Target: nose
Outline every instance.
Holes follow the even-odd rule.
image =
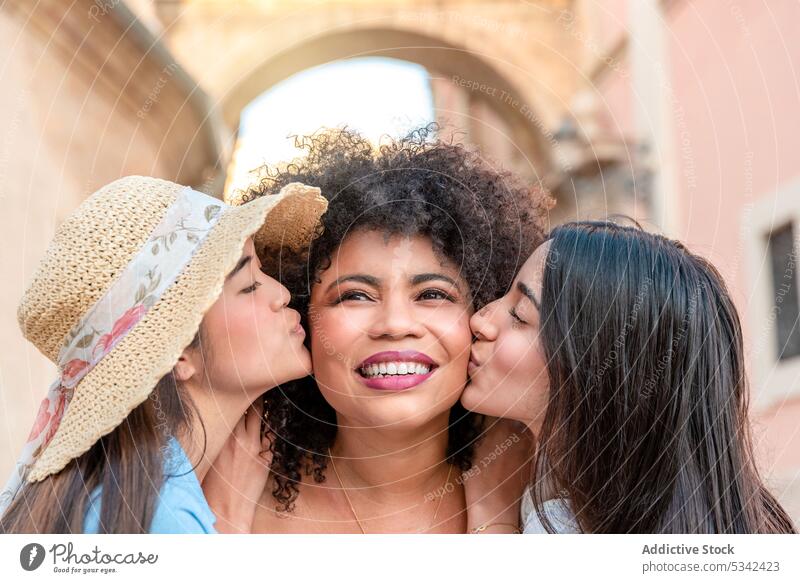
[[[291,298],[291,294],[287,288],[276,280],[272,279],[272,280],[277,287],[277,289],[271,302],[270,301],[270,306],[273,311],[278,312],[289,305]]]
[[[417,316],[404,298],[398,297],[393,299],[391,298],[381,304],[375,312],[376,317],[369,326],[368,334],[372,339],[383,338],[404,338],[409,336],[420,337],[424,334],[425,329],[424,324]]]
[[[473,335],[477,340],[490,341],[496,340],[498,332],[498,328],[493,319],[496,309],[498,300],[489,304],[474,314],[470,320],[470,325]]]

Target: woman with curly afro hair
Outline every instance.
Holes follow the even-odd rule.
[[[495,169],[472,150],[435,139],[436,126],[427,126],[397,140],[385,140],[378,146],[350,130],[325,131],[297,141],[308,155],[281,169],[267,168],[260,183],[245,195],[250,201],[296,181],[320,187],[330,206],[322,221],[322,232],[304,257],[279,256],[266,268],[291,290],[294,306],[301,314],[315,375],[277,387],[265,397],[265,425],[272,442],[271,476],[256,510],[252,532],[347,533],[413,532],[462,533],[469,529],[462,473],[470,470],[484,418],[465,410],[458,401],[466,383],[472,336],[468,323],[475,310],[503,295],[523,262],[543,239],[550,198],[541,190],[525,186],[511,174]],[[235,472],[225,476],[231,493],[248,480],[247,473]]]

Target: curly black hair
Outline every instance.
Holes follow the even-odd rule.
[[[292,294],[292,306],[300,312],[303,326],[308,330],[308,307],[312,284],[319,281],[318,274],[330,266],[332,256],[348,234],[358,230],[377,230],[387,235],[428,236],[438,256],[456,263],[469,287],[474,310],[505,294],[521,264],[544,239],[544,227],[551,200],[542,189],[526,187],[513,174],[492,168],[477,151],[435,139],[438,126],[432,124],[416,130],[401,139],[384,140],[377,147],[357,133],[347,129],[327,130],[295,140],[308,154],[283,168],[262,167],[262,179],[243,195],[244,202],[279,191],[286,184],[297,181],[319,187],[330,204],[323,218],[321,232],[306,255],[293,257],[282,249],[264,269],[281,280]],[[274,388],[265,395],[266,425],[272,441],[274,486],[272,494],[286,511],[292,511],[303,472],[318,482],[324,482],[328,448],[333,444],[337,429],[335,410],[324,400],[312,376]],[[464,471],[471,467],[474,445],[481,432],[482,416],[466,411],[459,402],[451,409],[447,461]]]

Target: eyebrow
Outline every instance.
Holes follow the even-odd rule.
[[[231,278],[237,273],[241,270],[252,260],[252,256],[248,256],[241,258],[234,269],[230,272],[226,278],[226,280]]]
[[[327,291],[347,281],[353,281],[365,284],[376,288],[380,287],[381,280],[373,276],[362,274],[354,274],[338,278],[328,286]],[[449,283],[460,290],[458,285],[455,280],[443,274],[435,273],[425,273],[416,275],[411,278],[412,285],[418,285],[429,281],[438,280],[444,281]]]
[[[329,285],[326,291],[328,291],[341,284],[348,281],[353,281],[365,284],[375,288],[379,287],[380,281],[379,279],[372,276],[357,274],[349,275],[338,278]]]
[[[439,280],[447,282],[454,286],[454,287],[460,291],[460,288],[457,282],[453,279],[443,274],[437,273],[424,273],[413,276],[411,280],[412,285],[417,285],[421,283],[425,283],[430,281]]]
[[[517,287],[519,291],[533,303],[537,310],[541,311],[540,303],[539,302],[530,288],[525,284],[521,282],[518,282]]]

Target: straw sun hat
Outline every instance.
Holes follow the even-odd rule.
[[[43,402],[27,445],[32,449],[27,464],[17,464],[17,480],[37,481],[63,469],[69,461],[86,452],[101,437],[116,428],[134,408],[146,400],[161,377],[170,371],[186,346],[193,340],[204,314],[220,295],[227,275],[237,264],[247,238],[253,235],[257,253],[263,258],[287,248],[301,252],[314,238],[328,203],[318,189],[297,183],[286,186],[279,194],[262,197],[240,206],[232,206],[178,184],[154,178],[131,176],[114,181],[89,197],[60,226],[18,308],[18,320],[25,337],[59,367],[59,379],[51,389],[52,398]],[[139,260],[150,266],[168,251],[183,256],[170,279],[167,268],[164,279],[151,266],[130,285],[121,284]],[[182,214],[189,211],[202,228],[194,229]],[[117,315],[106,305],[115,294]],[[109,322],[100,326],[86,324],[88,318]],[[182,243],[190,250],[174,251]],[[73,387],[64,388],[77,379]]]

